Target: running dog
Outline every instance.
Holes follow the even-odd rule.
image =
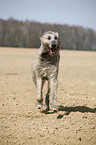
[[[47,31],[49,32],[44,33],[44,35],[40,38],[41,40],[41,46],[38,51],[35,59],[32,64],[32,77],[36,87],[37,93],[37,101],[36,105],[39,110],[40,108],[41,110],[42,106],[44,111],[49,111],[51,109],[53,111],[57,111],[57,79],[59,67],[60,53],[59,55],[60,45],[60,40],[59,36],[57,32]],[[43,96],[42,92],[45,80],[46,81],[48,81],[48,91],[45,98],[45,107],[43,107]]]

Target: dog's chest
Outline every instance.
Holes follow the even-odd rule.
[[[40,76],[45,77],[43,78],[48,78],[52,76],[55,76],[57,71],[57,69],[56,65],[53,65],[45,63],[41,63],[38,68],[38,69]]]

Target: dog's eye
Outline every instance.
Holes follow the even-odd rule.
[[[48,36],[48,40],[51,40],[51,36]]]
[[[54,37],[56,41],[58,38],[57,36]]]

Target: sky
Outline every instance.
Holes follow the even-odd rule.
[[[11,17],[18,20],[23,20],[23,21],[27,20],[40,22],[43,23],[49,23],[54,24],[52,23],[61,24],[67,24],[71,26],[73,25],[78,26],[82,26],[86,28],[91,28],[95,30],[96,30],[96,0],[0,0],[0,19],[5,19],[5,20]]]

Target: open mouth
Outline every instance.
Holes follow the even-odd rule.
[[[51,48],[50,49],[49,54],[52,55],[54,55],[56,51],[56,46],[55,48],[53,47]]]

